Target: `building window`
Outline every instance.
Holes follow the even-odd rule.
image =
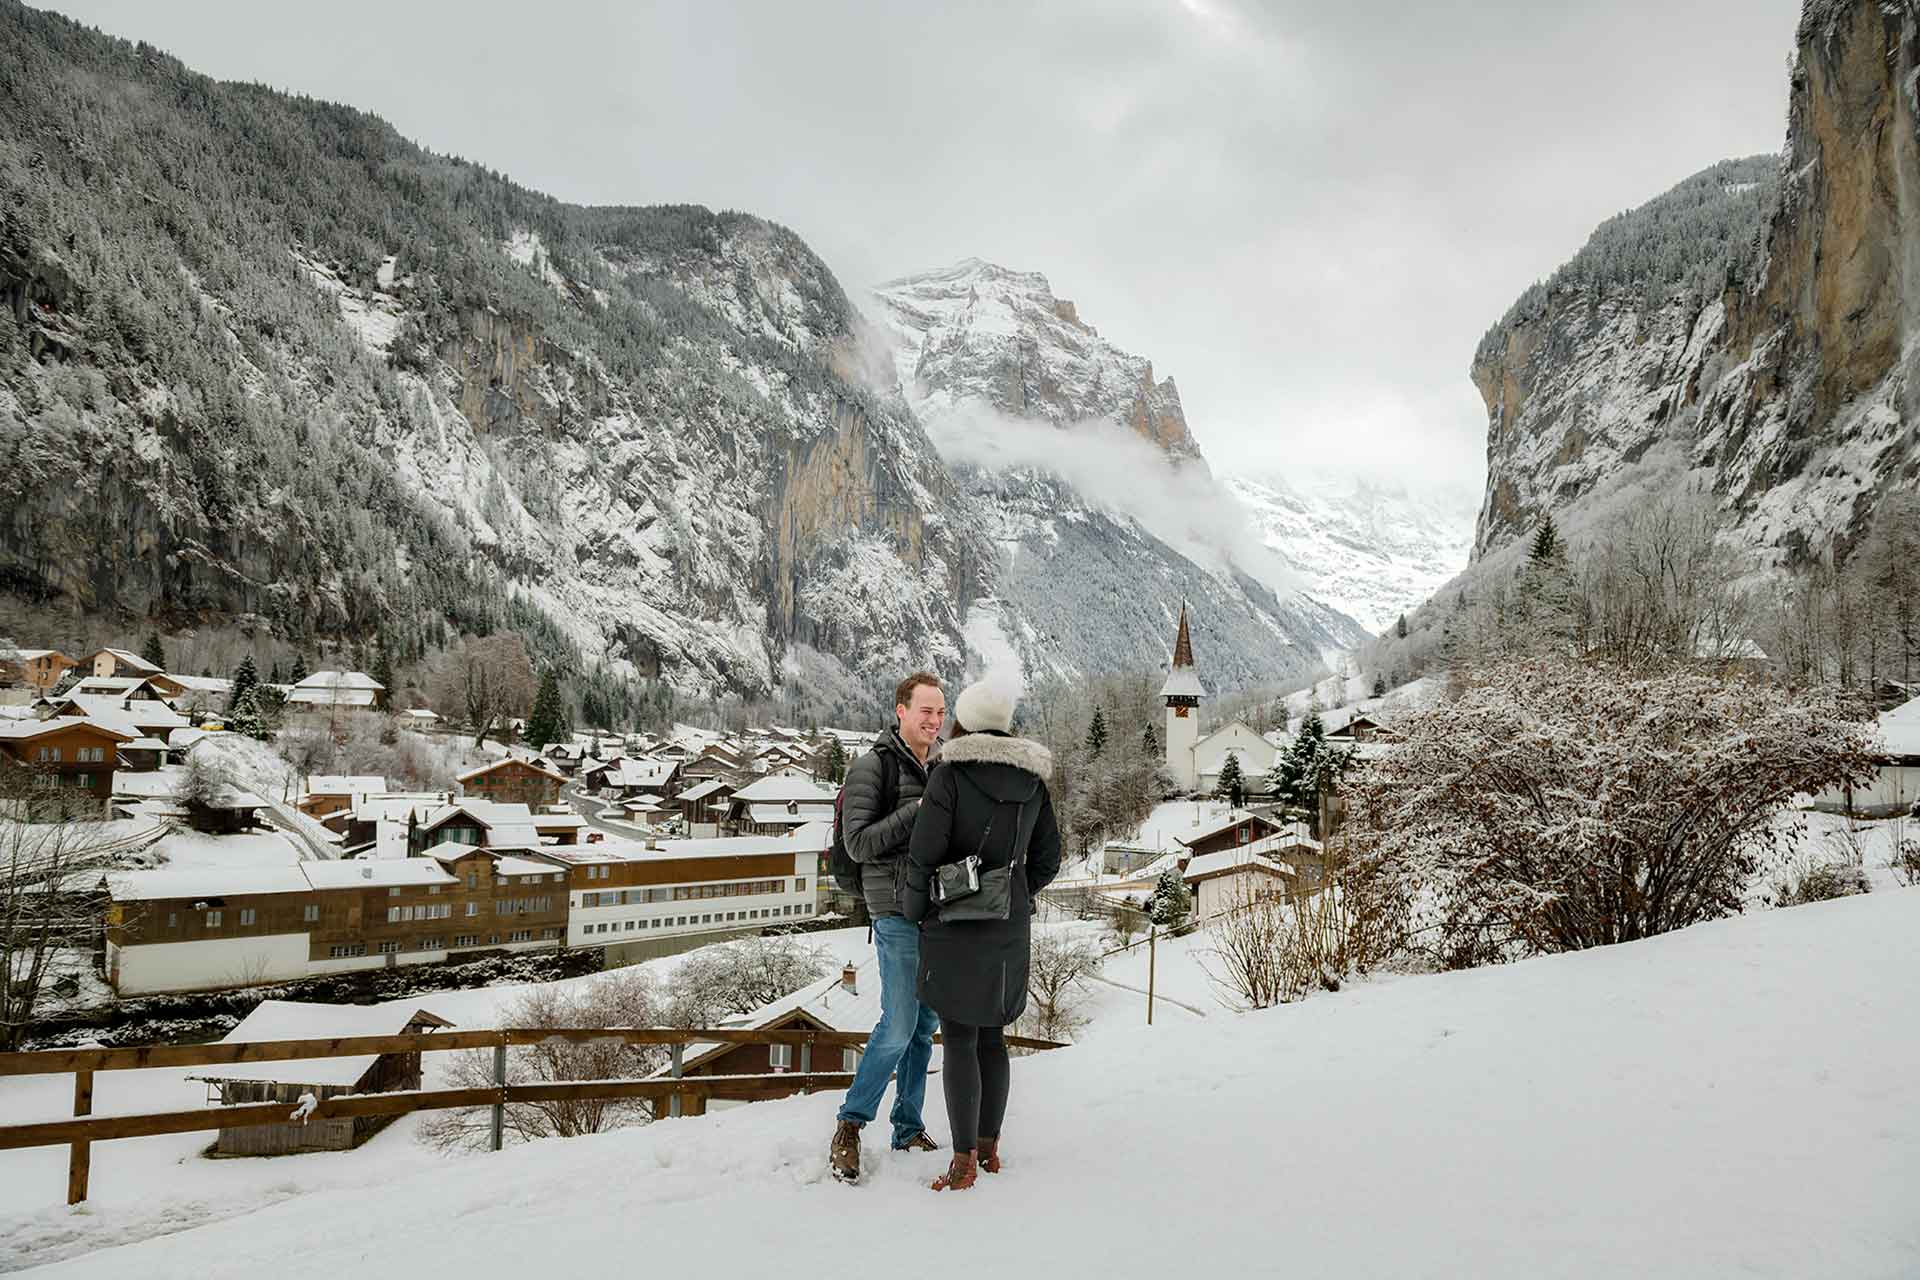
[[[600,906],[600,894],[596,893],[583,893],[581,904],[583,908],[591,908]]]
[[[315,923],[319,920],[320,910],[317,904],[308,904],[303,907],[303,923]]]
[[[401,943],[396,940],[388,940],[379,942],[378,949],[380,954],[393,954],[401,951]]]
[[[477,935],[456,935],[453,940],[453,946],[457,948],[464,947],[470,947],[477,944]]]
[[[84,788],[92,787],[92,774],[83,772],[75,775],[75,783],[77,787]]]
[[[488,937],[488,945],[498,945],[499,941],[499,934],[490,934]]]
[[[785,1044],[769,1045],[769,1060],[772,1067],[777,1070],[791,1069],[793,1056],[793,1046]]]
[[[222,911],[218,910],[210,910],[206,912],[206,926],[210,928],[215,928],[220,926],[222,922]]]
[[[467,873],[467,886],[470,891],[478,888],[478,872],[474,869],[470,869]]]
[[[365,944],[341,944],[330,947],[329,954],[331,958],[348,958],[366,955]]]
[[[402,908],[395,906],[387,909],[387,923],[396,923],[400,921]]]
[[[417,949],[424,951],[437,950],[441,948],[441,938],[437,937],[421,937],[417,943]]]
[[[388,896],[393,897],[400,896],[401,890],[398,886],[388,888]]]
[[[465,915],[468,917],[473,917],[477,915],[478,909],[478,904],[470,901],[465,904]]]
[[[436,895],[440,893],[441,886],[437,884],[429,885],[429,894]]]
[[[527,930],[515,931],[509,934],[508,939],[509,943],[532,941],[532,936],[531,931]]]
[[[251,908],[241,908],[239,914],[239,924],[243,926],[247,926],[255,924],[256,920],[256,910]]]
[[[171,911],[167,913],[166,927],[169,929],[174,929],[178,927],[178,912]]]
[[[632,920],[628,920],[625,924],[625,931],[634,931],[636,928],[636,921]]]
[[[858,1068],[859,1056],[858,1050],[847,1046],[843,1051],[843,1060],[842,1064],[843,1070],[850,1073],[856,1072]]]

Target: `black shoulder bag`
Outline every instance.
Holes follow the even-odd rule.
[[[1013,841],[1008,864],[982,871],[982,855],[1004,802],[996,800],[968,778],[964,770],[956,768],[954,773],[994,806],[974,854],[936,868],[930,888],[942,922],[1009,919],[1011,912],[1013,875],[1021,869],[1040,807],[1032,806],[1031,820],[1027,811],[1041,784],[1036,782],[1033,790],[1017,804]]]

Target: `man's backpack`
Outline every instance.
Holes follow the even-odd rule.
[[[862,897],[861,865],[852,858],[845,844],[843,826],[843,807],[845,791],[844,783],[835,800],[833,836],[830,852],[830,869],[835,882],[840,890],[858,899]],[[881,759],[882,789],[878,817],[884,817],[894,810],[897,796],[899,763],[892,751],[875,748]]]

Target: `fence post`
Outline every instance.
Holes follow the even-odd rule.
[[[1150,922],[1149,949],[1149,982],[1147,992],[1147,1025],[1152,1026],[1157,950],[1157,925]]]
[[[504,1122],[504,1090],[506,1083],[507,1046],[503,1035],[500,1045],[495,1045],[494,1062],[494,1083],[502,1092],[500,1100],[493,1104],[491,1117],[491,1149],[496,1152],[502,1150]]]
[[[671,1078],[677,1080],[682,1078],[684,1044],[676,1043],[670,1046],[671,1068]],[[669,1099],[669,1118],[680,1118],[682,1114],[682,1096],[676,1091]]]
[[[71,1143],[67,1201],[69,1205],[81,1203],[87,1198],[90,1169],[90,1143],[85,1141]],[[77,1117],[90,1115],[92,1109],[93,1071],[84,1069],[75,1071],[74,1109],[73,1114]]]

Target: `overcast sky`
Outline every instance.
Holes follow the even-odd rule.
[[[1778,150],[1785,130],[1786,70],[1799,0],[1624,0],[1570,6],[1533,0],[1437,0],[1400,4],[1143,0],[1116,3],[958,4],[784,0],[748,4],[339,0],[296,8],[259,0],[70,0],[52,7],[115,34],[156,43],[200,71],[349,103],[381,115],[423,146],[464,156],[566,200],[595,203],[694,202],[755,212],[800,231],[859,301],[859,286],[973,255],[1044,274],[1091,325],[1177,380],[1193,431],[1218,472],[1349,462],[1419,480],[1480,484],[1486,415],[1466,371],[1476,341],[1525,286],[1571,256],[1597,223],[1723,158]]]

